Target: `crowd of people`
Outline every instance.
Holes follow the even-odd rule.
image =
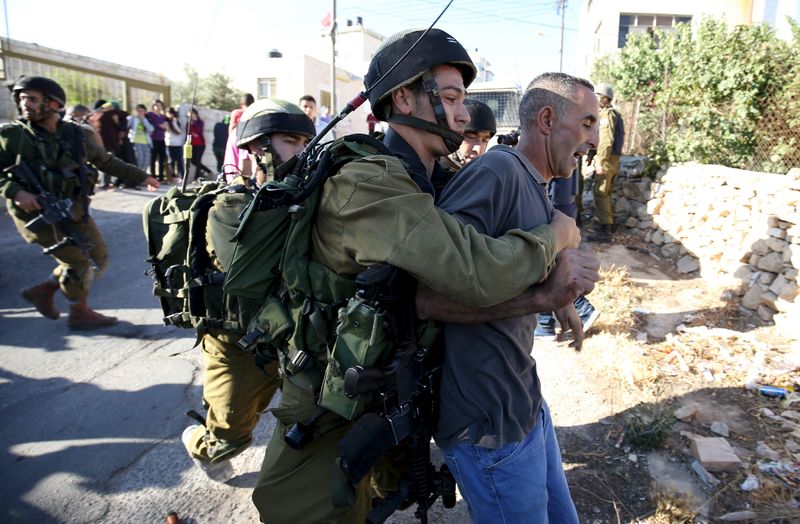
[[[579,522],[561,462],[560,449],[530,351],[539,330],[560,325],[578,350],[597,313],[585,298],[599,278],[596,257],[580,247],[581,235],[573,210],[575,192],[558,197],[556,181],[574,181],[582,158],[595,149],[603,160],[596,172],[605,179],[598,191],[603,239],[611,239],[610,188],[618,159],[601,157],[616,150],[610,86],[594,86],[587,80],[561,73],[543,73],[529,83],[520,102],[518,144],[486,147],[497,130],[491,108],[466,96],[477,70],[464,47],[444,31],[434,29],[420,39],[421,31],[398,32],[378,49],[365,76],[374,121],[387,123],[378,154],[346,162],[323,185],[309,224],[307,256],[300,264],[317,295],[285,276],[279,300],[288,300],[296,331],[267,363],[236,347],[243,327],[222,322],[197,324],[205,362],[204,397],[209,409],[203,423],[187,427],[182,439],[191,458],[211,479],[224,482],[235,474],[229,460],[249,446],[258,417],[279,387],[283,394],[274,414],[278,420],[252,498],[263,522],[365,522],[377,498],[390,498],[409,475],[401,444],[398,456],[369,465],[369,473],[357,476],[343,465],[341,442],[354,431],[356,417],[346,417],[320,401],[336,362],[343,320],[365,301],[343,308],[353,296],[357,276],[375,264],[388,263],[417,281],[411,292],[417,337],[441,354],[437,418],[431,431],[475,522]],[[20,151],[22,162],[44,166],[45,185],[74,200],[85,199],[87,182],[75,176],[68,185],[54,182],[65,166],[77,171],[86,161],[103,171],[102,186],[171,183],[193,169],[195,179],[215,174],[202,163],[204,123],[194,108],[186,116],[158,101],[128,116],[115,101],[98,101],[94,111],[74,105],[60,121],[66,98],[58,83],[34,76],[13,86],[21,120],[0,131],[0,163],[4,168],[21,162],[9,152]],[[244,95],[239,108],[213,127],[216,172],[253,194],[267,182],[279,180],[279,166],[296,155],[326,126],[311,95],[304,95],[296,104]],[[88,309],[86,298],[95,267],[106,267],[102,239],[85,208],[67,220],[95,242],[90,246],[60,246],[51,253],[59,264],[50,279],[21,293],[45,318],[59,318],[52,297],[59,288],[72,303],[70,327],[99,328],[117,321]],[[0,186],[22,237],[46,247],[58,240],[25,228],[40,210],[31,180],[13,170]],[[36,140],[81,140],[83,155],[62,150],[52,158],[37,155]],[[207,253],[221,271],[226,269],[218,239],[209,232]],[[239,217],[249,199],[225,194],[225,203]],[[350,335],[372,348],[378,324]],[[287,437],[299,424],[311,435],[300,447]],[[194,152],[190,166],[183,166],[182,150],[188,131]],[[549,316],[537,328],[537,313]]]
[[[96,100],[93,111],[81,104],[69,106],[65,112],[65,120],[83,126],[91,132],[97,144],[121,160],[151,174],[162,184],[179,183],[186,174],[184,162],[184,147],[188,131],[193,151],[189,175],[193,179],[214,179],[222,169],[218,164],[216,172],[204,165],[202,159],[206,146],[204,134],[205,124],[195,107],[182,116],[176,107],[167,108],[161,100],[155,100],[149,109],[143,104],[137,104],[132,115],[122,109],[119,100]],[[109,173],[103,172],[99,181],[101,189],[110,190],[120,187],[136,189],[138,185],[115,178]],[[218,144],[216,131],[214,144]],[[226,132],[223,140],[228,140]]]

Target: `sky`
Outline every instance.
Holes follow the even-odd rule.
[[[11,38],[155,72],[177,80],[183,80],[183,64],[190,64],[203,74],[220,71],[236,78],[248,78],[248,72],[273,49],[279,49],[284,55],[301,54],[312,40],[320,41],[321,21],[331,8],[332,0],[295,0],[291,2],[275,0],[139,0],[122,2],[117,0],[4,0],[2,33]],[[524,85],[542,71],[559,71],[559,51],[561,44],[561,20],[556,0],[455,0],[435,26],[450,33],[470,51],[476,50],[491,63],[497,80]],[[365,27],[386,37],[402,29],[427,27],[447,4],[447,0],[337,0],[337,23],[343,27],[347,20],[361,16]],[[578,14],[583,0],[566,0],[563,71],[572,74],[576,60]]]

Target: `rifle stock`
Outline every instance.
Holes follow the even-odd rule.
[[[440,354],[418,344],[416,318],[414,304],[416,285],[412,277],[405,272],[387,264],[380,264],[363,271],[356,279],[359,297],[372,302],[383,311],[396,344],[395,354],[391,362],[381,369],[356,367],[346,370],[344,391],[348,396],[371,392],[378,401],[371,406],[372,410],[359,418],[340,444],[338,463],[353,485],[361,480],[378,460],[394,446],[402,444],[407,451],[409,467],[400,482],[397,493],[373,505],[367,521],[373,523],[382,522],[405,502],[417,503],[415,515],[421,522],[427,522],[427,511],[438,497],[442,496],[446,507],[453,507],[455,500],[455,482],[445,464],[438,472],[430,460],[430,443],[438,414],[438,383],[441,375]]]

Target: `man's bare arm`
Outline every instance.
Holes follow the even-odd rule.
[[[554,270],[544,283],[533,286],[519,296],[491,307],[482,308],[470,307],[440,295],[423,284],[419,284],[416,297],[417,315],[421,318],[463,324],[480,323],[548,311],[559,310],[573,302],[579,295],[590,293],[599,277],[598,271],[599,263],[593,255],[579,250],[568,249],[561,252]]]

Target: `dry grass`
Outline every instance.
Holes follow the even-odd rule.
[[[595,325],[597,330],[615,334],[628,334],[639,326],[640,319],[632,310],[641,304],[641,300],[644,295],[643,287],[633,282],[630,277],[627,267],[620,267],[612,265],[607,268],[600,268],[600,280],[595,289],[589,297],[595,307],[602,309],[602,314]]]
[[[651,491],[651,497],[656,506],[654,514],[644,520],[640,521],[643,524],[690,524],[694,522],[697,513],[693,508],[697,507],[697,501],[693,499],[685,493],[677,493],[665,489],[657,485],[653,484]]]

